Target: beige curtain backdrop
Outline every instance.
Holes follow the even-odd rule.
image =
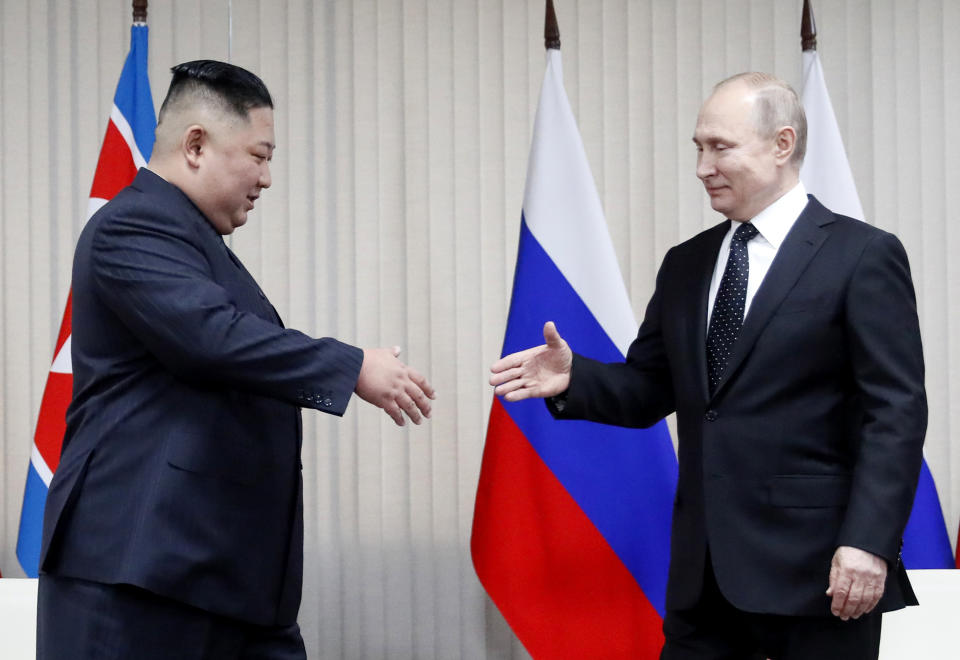
[[[434,419],[423,427],[397,429],[381,412],[356,401],[341,420],[310,411],[305,415],[306,575],[301,621],[311,658],[514,658],[526,656],[474,577],[468,549],[473,504],[491,396],[486,368],[499,354],[512,280],[530,132],[543,69],[543,0],[157,0],[149,7],[151,84],[158,108],[173,64],[195,58],[229,59],[262,75],[275,97],[278,147],[273,166],[274,184],[232,244],[291,326],[367,346],[400,344],[406,359],[429,375],[439,392]],[[14,553],[22,494],[36,417],[70,280],[71,257],[129,36],[129,0],[0,0],[0,498],[0,568],[5,576],[21,575]],[[695,153],[690,139],[699,103],[715,81],[744,69],[768,70],[800,86],[800,0],[557,0],[567,88],[582,133],[635,311],[642,314],[660,258],[670,246],[717,221],[694,175]],[[952,0],[820,0],[815,6],[822,63],[865,210],[872,223],[900,234],[912,262],[925,344],[931,414],[926,450],[954,538],[960,514],[960,268],[960,230],[953,217],[960,206],[960,130],[954,115],[960,107],[960,4]]]

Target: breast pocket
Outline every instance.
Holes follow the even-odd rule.
[[[823,295],[815,295],[813,296],[792,296],[783,301],[775,313],[778,316],[805,313],[826,312],[832,309],[832,305],[827,296]]]

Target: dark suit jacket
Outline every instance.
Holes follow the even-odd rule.
[[[674,508],[668,609],[692,607],[700,592],[707,547],[719,587],[731,603],[745,611],[794,615],[829,615],[829,599],[825,596],[831,559],[837,545],[855,546],[885,558],[891,568],[880,610],[896,609],[916,601],[899,559],[902,533],[910,512],[920,468],[927,417],[923,362],[915,299],[906,253],[895,236],[853,219],[833,214],[812,197],[780,249],[749,310],[725,375],[712,396],[708,394],[705,345],[708,290],[721,241],[729,226],[727,221],[670,250],[663,261],[646,315],[624,364],[604,365],[576,355],[563,413],[550,404],[556,416],[631,426],[648,426],[676,410],[678,430],[679,478]]]
[[[61,460],[48,493],[42,542],[41,571],[101,582],[133,584],[206,610],[258,624],[292,624],[299,608],[302,578],[301,406],[342,415],[352,394],[362,361],[362,351],[332,339],[315,339],[284,327],[267,298],[202,214],[180,190],[146,169],[86,224],[77,244],[73,273],[72,347],[74,387]]]

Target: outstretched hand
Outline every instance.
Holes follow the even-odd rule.
[[[569,386],[573,354],[567,343],[559,334],[553,321],[545,323],[543,331],[545,344],[503,357],[491,366],[490,384],[495,386],[495,394],[512,402],[534,397],[543,398],[557,395],[567,390]]]
[[[429,418],[431,413],[431,400],[435,398],[435,391],[424,376],[398,359],[400,348],[396,346],[391,349],[381,348],[363,349],[364,357],[354,392],[364,400],[384,410],[398,426],[403,426],[405,422],[404,412],[415,424],[420,424],[424,417]]]

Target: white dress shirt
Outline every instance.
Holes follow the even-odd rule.
[[[783,241],[808,202],[807,193],[801,181],[797,185],[763,210],[749,221],[760,233],[747,243],[749,270],[744,315],[745,319],[755,295],[768,271]],[[741,223],[737,221],[732,221],[731,226],[721,243],[710,286],[707,310],[707,324],[708,328],[719,286],[728,260],[731,240],[734,233]]]

